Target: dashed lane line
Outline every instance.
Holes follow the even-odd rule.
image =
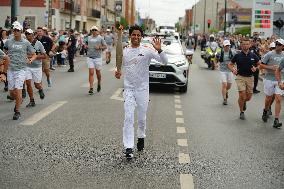
[[[182,103],[181,102],[181,100],[179,99],[175,99],[175,103],[178,104]]]
[[[175,109],[181,109],[183,107],[181,105],[175,104]]]
[[[184,123],[184,119],[182,118],[176,118],[176,123],[182,123],[180,124]]]
[[[180,174],[180,181],[181,189],[194,189],[194,187],[193,178],[191,174]]]
[[[180,96],[179,95],[175,95],[174,96],[176,99],[180,99]]]
[[[33,125],[50,114],[51,113],[53,112],[62,106],[66,103],[68,102],[66,101],[59,101],[57,102],[56,102],[45,108],[39,112],[35,114],[29,118],[24,121],[19,124],[21,125]]]
[[[177,142],[179,146],[183,147],[187,147],[188,145],[187,139],[177,139]]]
[[[183,115],[183,111],[176,111],[176,116],[182,116]]]
[[[190,159],[189,154],[181,153],[179,153],[179,162],[180,164],[184,164],[188,163],[189,164],[190,163]]]
[[[177,132],[178,134],[182,134],[186,133],[185,127],[177,127]]]

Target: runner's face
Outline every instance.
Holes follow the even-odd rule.
[[[134,46],[139,46],[142,38],[142,35],[140,31],[138,30],[134,30],[131,35],[130,37],[131,41],[131,44]]]
[[[42,35],[43,37],[43,30],[42,29],[38,29],[37,31],[37,35],[41,37]]]
[[[15,37],[20,37],[21,35],[21,30],[15,29],[13,29],[14,38]]]
[[[242,50],[245,51],[249,50],[250,46],[250,42],[248,41],[243,41],[242,44]]]

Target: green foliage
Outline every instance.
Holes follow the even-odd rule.
[[[210,28],[209,31],[211,33],[218,33],[219,30],[218,30],[214,28]]]
[[[244,27],[236,29],[236,30],[235,34],[250,35],[251,33],[251,27],[249,26],[245,26],[247,27]]]
[[[116,28],[118,29],[120,25],[122,25],[124,29],[128,29],[129,24],[128,23],[124,17],[121,17],[120,22],[116,22]]]

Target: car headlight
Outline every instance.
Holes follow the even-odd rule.
[[[187,63],[185,61],[181,61],[175,64],[178,66],[176,67],[180,67],[185,65]]]

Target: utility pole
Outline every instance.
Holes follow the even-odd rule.
[[[71,0],[70,9],[70,22],[69,27],[70,25],[69,29],[72,29],[72,17],[74,4],[74,0]]]
[[[14,21],[16,21],[16,15],[18,14],[18,10],[19,2],[16,0],[12,0],[11,3],[11,28]]]
[[[48,2],[48,28],[51,29],[52,27],[52,1],[50,0]]]
[[[196,5],[196,0],[195,0],[194,9],[194,27],[193,28],[194,32],[193,32],[195,36],[195,34],[196,30],[195,32],[196,28],[196,9],[197,3]]]
[[[204,23],[203,30],[203,34],[205,34],[206,22],[206,0],[204,0]]]
[[[225,8],[224,21],[224,36],[226,33],[226,28],[227,22],[226,18],[227,10],[227,0],[225,0]]]

